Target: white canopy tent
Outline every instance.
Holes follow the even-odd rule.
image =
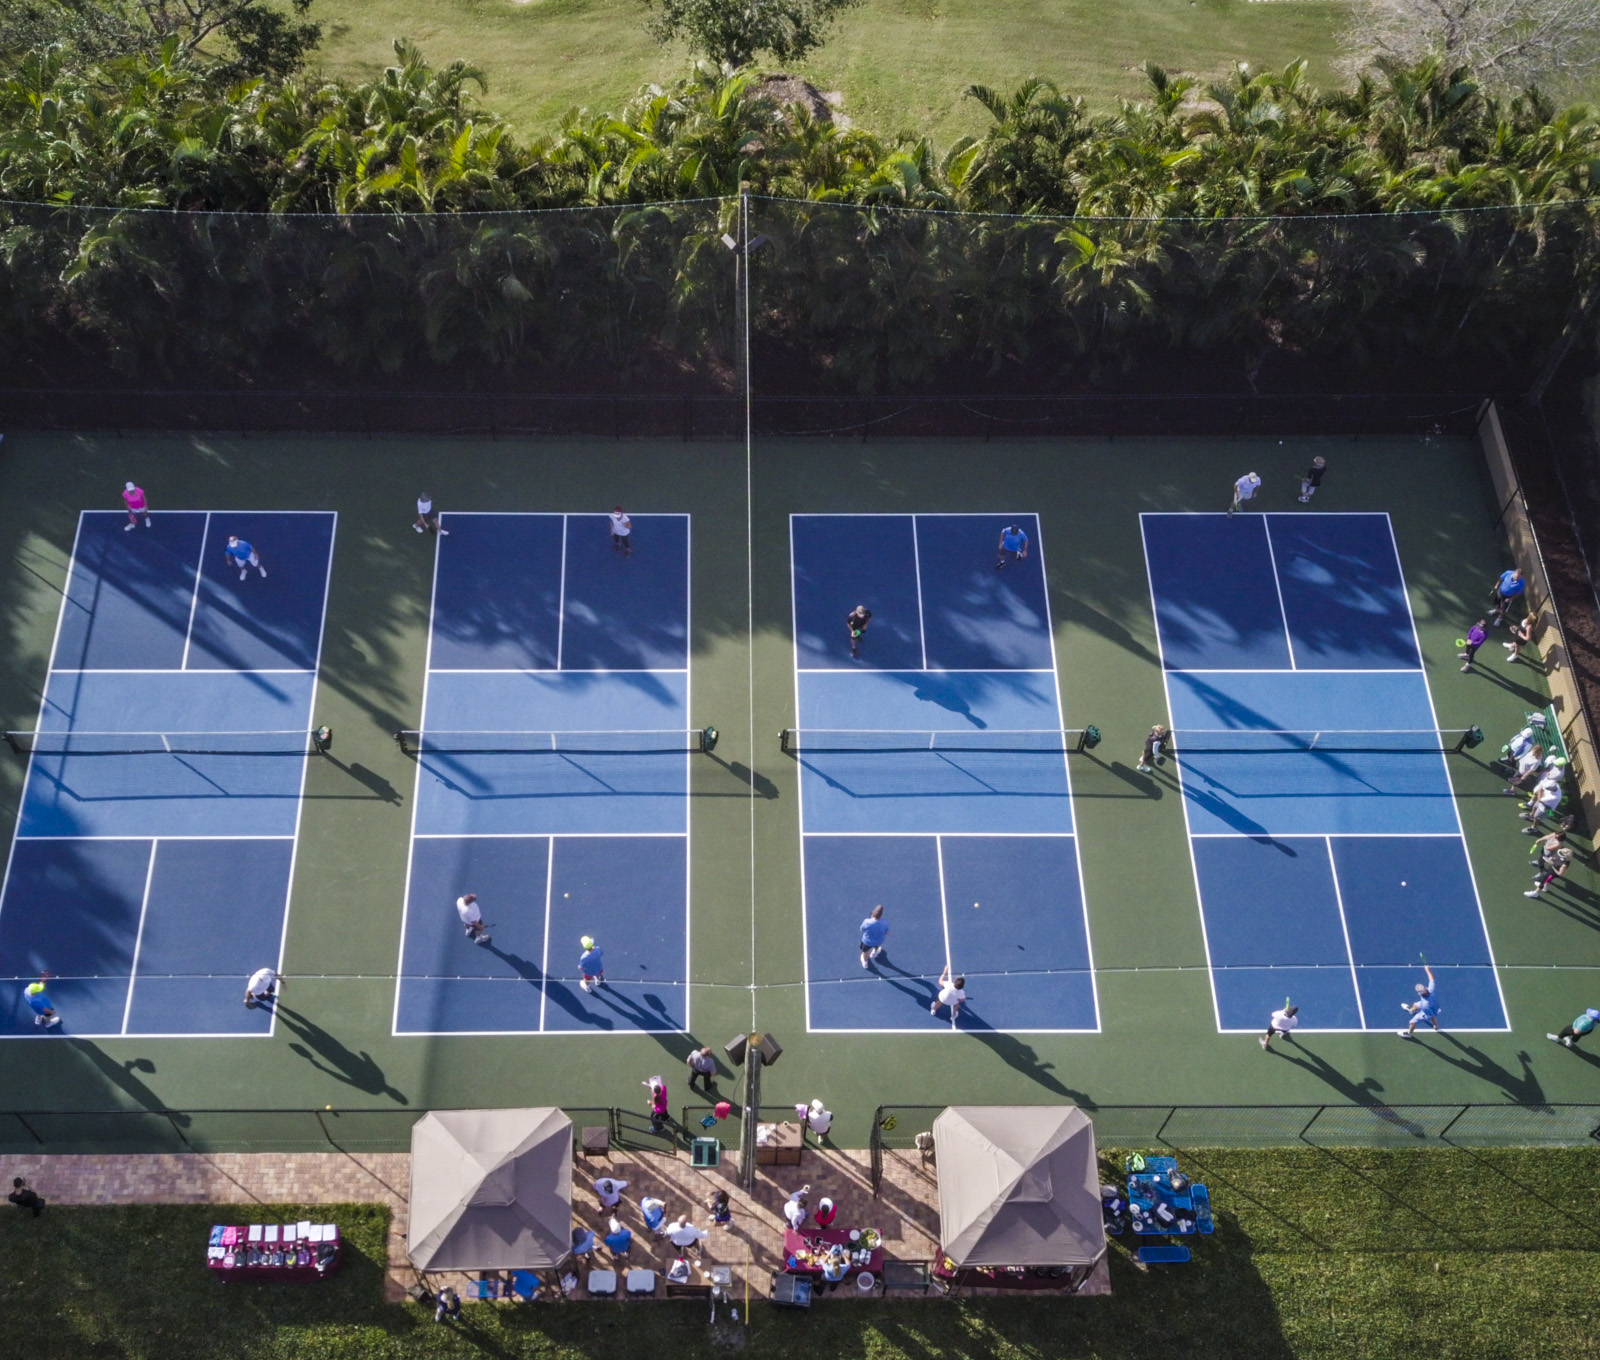
[[[419,1272],[554,1268],[570,1252],[572,1217],[572,1124],[561,1110],[549,1107],[499,1110],[459,1110],[431,1112],[413,1126],[408,1254]]]
[[[993,1267],[1092,1267],[1106,1251],[1093,1126],[1087,1116],[1075,1106],[961,1106],[946,1108],[933,1123],[940,1205],[942,1251],[957,1269]]]

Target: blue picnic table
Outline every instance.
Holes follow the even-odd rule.
[[[1134,1169],[1131,1158],[1127,1170],[1127,1195],[1134,1232],[1142,1236],[1163,1237],[1214,1233],[1214,1222],[1207,1187],[1190,1182],[1182,1176],[1175,1182],[1176,1160],[1165,1155],[1142,1158],[1142,1169]],[[1180,1262],[1189,1260],[1189,1249],[1175,1244],[1140,1247],[1138,1255],[1145,1262]]]

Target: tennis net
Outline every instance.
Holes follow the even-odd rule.
[[[325,729],[299,730],[207,732],[198,731],[134,732],[23,730],[5,731],[2,738],[14,753],[74,756],[167,754],[174,755],[309,755],[325,750],[332,736]]]
[[[1464,729],[1323,729],[1319,730],[1243,729],[1176,729],[1170,741],[1179,756],[1213,753],[1248,754],[1361,753],[1395,753],[1460,752],[1483,743],[1482,729],[1475,726]]]
[[[906,730],[786,728],[780,734],[780,749],[786,753],[815,752],[986,752],[1051,753],[1077,752],[1093,748],[1101,740],[1099,730],[1092,726],[1081,729],[1012,729]]]
[[[716,728],[684,729],[573,731],[544,730],[486,731],[405,730],[394,733],[394,739],[407,754],[625,754],[645,754],[711,750],[716,741]]]

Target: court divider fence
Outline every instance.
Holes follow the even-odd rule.
[[[1094,1126],[1097,1146],[1147,1152],[1155,1149],[1264,1148],[1297,1146],[1386,1148],[1451,1147],[1576,1147],[1600,1143],[1600,1104],[1455,1104],[1366,1104],[1240,1105],[1109,1105],[1084,1108]],[[944,1105],[878,1106],[870,1135],[871,1184],[874,1196],[881,1190],[886,1152],[913,1152],[924,1167],[933,1167],[931,1130]],[[926,1150],[918,1146],[920,1134],[928,1134]]]

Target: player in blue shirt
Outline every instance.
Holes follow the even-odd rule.
[[[579,964],[581,976],[580,987],[586,992],[593,993],[598,986],[605,985],[603,951],[591,936],[583,936],[581,942],[584,952],[580,957]]]
[[[1520,569],[1512,569],[1501,574],[1492,592],[1492,598],[1496,606],[1494,622],[1496,626],[1503,626],[1512,602],[1525,594],[1526,584]]]
[[[1408,1028],[1398,1032],[1401,1038],[1414,1038],[1414,1031],[1419,1020],[1428,1020],[1436,1031],[1440,1030],[1439,1019],[1440,1008],[1434,976],[1428,966],[1423,964],[1427,979],[1427,984],[1417,983],[1415,989],[1419,999],[1414,1003],[1402,1003],[1402,1009],[1410,1013],[1411,1019]]]
[[[255,567],[263,578],[267,577],[267,572],[260,562],[257,552],[250,543],[236,536],[230,536],[225,547],[225,557],[229,564],[239,568],[239,580],[246,579],[249,567]]]
[[[1026,557],[1028,549],[1028,536],[1020,526],[1013,524],[1003,528],[999,541],[999,548],[996,569],[1002,569],[1009,563]]]
[[[870,968],[872,960],[883,954],[885,941],[890,928],[883,920],[883,906],[878,904],[861,924],[860,935],[861,966],[865,969]]]
[[[26,1001],[33,1013],[35,1025],[47,1028],[58,1026],[60,1022],[44,987],[52,975],[48,970],[43,972],[38,982],[28,985],[25,990]]]

